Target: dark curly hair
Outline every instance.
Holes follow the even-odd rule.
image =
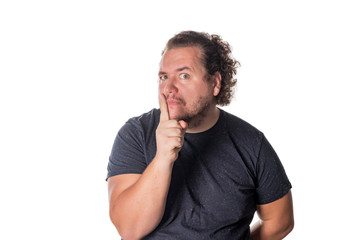
[[[217,104],[221,106],[225,106],[229,104],[234,93],[234,86],[236,85],[237,79],[234,78],[237,72],[236,68],[241,64],[231,56],[231,48],[229,44],[221,39],[219,35],[212,35],[202,32],[188,31],[184,31],[177,34],[168,41],[165,48],[162,52],[162,56],[167,50],[180,47],[198,47],[201,51],[201,60],[207,72],[209,81],[214,74],[218,71],[221,75],[221,88],[219,94],[216,96]]]

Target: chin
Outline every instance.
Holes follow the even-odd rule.
[[[181,117],[182,116],[174,115],[170,114],[170,120],[178,120],[176,121],[182,120]]]
[[[179,113],[176,111],[171,111],[170,109],[169,114],[169,116],[171,120],[182,120],[181,118],[185,115],[180,113]]]

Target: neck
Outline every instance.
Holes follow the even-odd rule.
[[[188,133],[198,133],[203,132],[209,129],[215,125],[220,115],[220,111],[216,106],[215,104],[210,106],[208,110],[206,111],[205,115],[192,119],[192,121],[188,123],[188,127],[186,131]]]

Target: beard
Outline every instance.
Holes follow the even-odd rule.
[[[176,120],[182,120],[186,122],[187,122],[189,128],[199,126],[205,118],[210,108],[212,100],[211,98],[207,98],[202,96],[200,96],[197,100],[190,104],[187,104],[183,99],[179,98],[174,98],[177,100],[181,102],[184,107],[188,106],[187,107],[187,109],[182,113],[177,116],[176,115]]]

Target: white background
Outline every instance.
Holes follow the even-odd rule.
[[[0,239],[119,239],[116,231],[108,218],[107,185],[105,181],[107,162],[116,133],[127,119],[157,107],[157,74],[161,51],[168,39],[181,30],[195,30],[219,34],[232,45],[234,55],[242,65],[238,73],[238,86],[235,100],[226,110],[246,120],[265,133],[280,157],[292,183],[296,224],[294,230],[287,239],[354,239],[357,235],[359,208],[358,198],[359,122],[360,39],[359,35],[360,9],[354,1],[131,1],[27,1],[6,0],[0,2],[0,104],[1,108],[0,127],[0,182],[1,186],[0,211]]]

